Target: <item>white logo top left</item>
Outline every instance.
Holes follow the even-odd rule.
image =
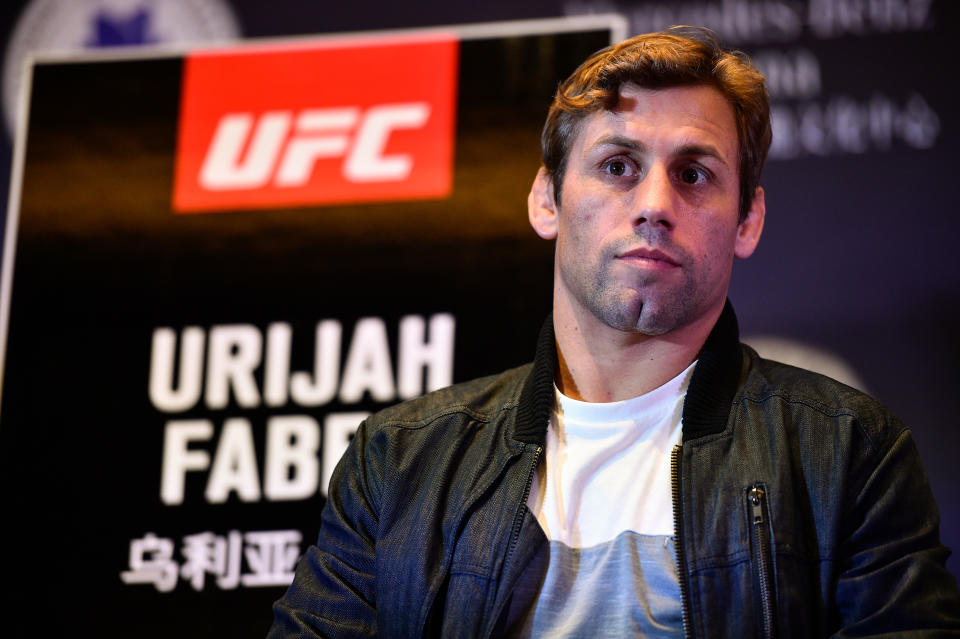
[[[72,53],[93,49],[122,46],[196,44],[235,40],[241,36],[239,24],[228,3],[223,0],[33,0],[22,13],[8,43],[3,68],[3,104],[8,134],[15,130],[22,80],[24,58],[32,51]]]

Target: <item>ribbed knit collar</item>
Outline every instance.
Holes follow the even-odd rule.
[[[684,441],[723,431],[726,426],[732,402],[740,377],[742,353],[739,344],[739,332],[736,317],[728,300],[721,314],[700,352],[684,402],[682,421]],[[518,409],[518,416],[514,438],[525,443],[543,445],[554,398],[554,383],[557,357],[552,315],[548,315],[540,332],[533,366],[521,392]]]

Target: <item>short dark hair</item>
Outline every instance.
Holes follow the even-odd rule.
[[[583,119],[591,113],[604,109],[611,110],[618,105],[620,86],[629,82],[648,89],[695,85],[716,87],[727,99],[733,108],[738,138],[740,189],[739,220],[743,220],[750,209],[771,142],[769,105],[764,78],[743,52],[723,50],[711,32],[703,28],[679,26],[661,32],[639,35],[594,53],[559,87],[549,110],[541,138],[543,165],[554,186],[554,195],[558,204],[569,152]]]

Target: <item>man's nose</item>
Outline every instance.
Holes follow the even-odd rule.
[[[647,176],[634,187],[631,217],[632,224],[636,227],[648,225],[669,230],[673,228],[676,224],[674,200],[676,193],[667,169],[663,165],[655,164],[649,168]]]

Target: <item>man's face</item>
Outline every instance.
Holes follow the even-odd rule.
[[[748,219],[738,225],[739,186],[737,133],[732,108],[719,91],[706,85],[649,90],[625,84],[616,110],[595,112],[582,121],[568,158],[558,207],[553,201],[551,184],[541,171],[530,195],[531,222],[541,237],[556,237],[555,303],[568,304],[577,317],[594,317],[611,328],[651,335],[662,335],[701,319],[715,318],[725,301],[734,256],[745,257],[752,253],[762,228],[763,194],[759,189]]]

